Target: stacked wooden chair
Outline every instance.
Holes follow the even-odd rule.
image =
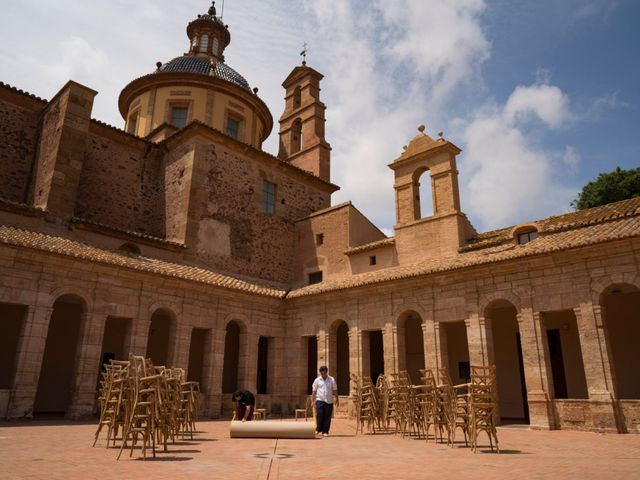
[[[497,399],[496,376],[495,366],[471,366],[471,379],[468,396],[469,400],[469,430],[472,451],[477,452],[478,448],[478,437],[481,432],[485,432],[489,438],[490,446],[492,452],[494,441],[497,452],[499,452],[496,424],[498,406]]]
[[[99,391],[100,409],[100,418],[98,428],[95,435],[94,446],[103,428],[107,427],[107,447],[111,442],[115,445],[118,430],[122,430],[122,443],[118,459],[125,448],[130,448],[130,457],[135,447],[140,444],[144,459],[149,448],[155,458],[157,445],[162,445],[165,452],[169,441],[174,442],[177,435],[182,434],[183,440],[187,434],[193,439],[200,400],[199,382],[185,381],[185,373],[183,369],[154,366],[150,360],[140,356],[130,355],[129,361],[112,361],[104,367]]]

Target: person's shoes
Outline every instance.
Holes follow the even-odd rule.
[[[322,435],[323,437],[327,437],[330,435],[327,433],[323,433]]]
[[[315,432],[316,437],[321,437],[322,435],[322,433],[320,432]]]

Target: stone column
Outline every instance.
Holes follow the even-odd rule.
[[[257,367],[259,335],[255,333],[248,332],[241,335],[240,344],[240,349],[239,370],[238,374],[239,380],[239,386],[255,392],[257,384]]]
[[[550,374],[548,347],[543,321],[539,312],[534,312],[529,307],[517,314],[521,343],[530,422],[531,428],[546,429],[555,428],[555,424],[551,410],[550,398],[552,397],[553,387]]]
[[[383,347],[384,369],[385,375],[389,375],[393,373],[398,373],[398,362],[397,339],[397,327],[390,323],[386,323],[382,331],[383,335]]]
[[[171,327],[169,342],[167,361],[167,367],[178,368],[182,368],[187,372],[191,343],[192,326],[183,321]]]
[[[133,319],[128,336],[127,346],[128,348],[128,354],[130,354],[147,357],[147,345],[150,326],[151,322],[150,318],[140,317],[136,319]]]
[[[371,378],[371,367],[370,344],[370,331],[359,331],[360,338],[361,352],[361,370],[363,379],[367,377]]]
[[[323,330],[320,330],[317,335],[317,352],[318,360],[317,362],[318,368],[323,365],[328,365],[329,361],[329,334]]]
[[[52,307],[29,306],[18,343],[17,353],[16,370],[12,392],[8,408],[7,418],[32,418],[34,405],[51,315],[53,311]]]
[[[348,332],[349,340],[349,370],[351,374],[357,375],[361,378],[363,377],[362,366],[362,332],[356,327],[351,327]],[[354,394],[355,383],[351,382],[349,390],[350,396]]]
[[[206,392],[204,396],[204,415],[216,418],[220,418],[222,411],[222,383],[224,362],[225,336],[227,330],[211,329],[205,344],[205,363],[203,367],[203,379],[206,385]]]
[[[486,366],[494,364],[493,355],[493,338],[491,328],[491,320],[484,317],[481,317],[476,314],[472,314],[469,318],[464,321],[467,329],[467,335],[470,365]]]
[[[578,326],[581,350],[589,396],[591,411],[592,428],[597,431],[618,432],[618,424],[612,394],[612,366],[609,358],[600,307],[594,306],[590,302],[581,304],[574,309]]]
[[[439,366],[439,353],[438,342],[436,337],[437,331],[437,324],[432,320],[425,320],[421,325],[423,333],[424,359],[425,369],[429,369],[436,373],[436,370]]]
[[[106,320],[106,316],[102,314],[90,313],[82,316],[75,362],[75,374],[73,379],[70,405],[66,414],[68,418],[76,419],[91,416],[94,412],[97,397],[96,392],[100,370],[102,344]]]

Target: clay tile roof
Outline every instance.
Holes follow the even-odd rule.
[[[25,91],[24,91],[13,86],[0,81],[0,87],[2,87],[20,94],[33,99],[44,103],[48,103],[48,101],[33,94],[29,92]]]
[[[347,249],[344,253],[347,255],[352,255],[372,250],[378,248],[394,245],[395,244],[395,240],[394,236],[389,238],[386,238],[369,243]]]
[[[187,265],[173,263],[153,258],[138,256],[133,256],[123,252],[111,251],[68,239],[6,226],[0,226],[0,243],[30,249],[36,250],[114,266],[170,277],[178,278],[199,283],[276,298],[283,298],[286,291],[271,287],[250,282],[218,273],[214,271]]]
[[[573,229],[597,223],[623,218],[630,216],[640,215],[640,196],[630,199],[612,203],[597,207],[564,214],[526,224],[536,226],[540,235],[569,229]],[[481,249],[513,241],[512,233],[517,225],[508,227],[480,234],[468,242],[460,251],[467,251]]]
[[[189,55],[184,55],[173,59],[161,66],[157,73],[170,73],[174,72],[189,73],[208,75],[212,74],[212,67],[211,62],[215,62],[215,68],[212,75],[218,78],[234,84],[248,91],[251,91],[250,85],[245,78],[232,68],[223,62],[209,57],[205,57]]]
[[[352,276],[347,278],[327,281],[291,291],[287,298],[293,298],[346,289],[414,277],[456,270],[545,254],[611,241],[640,236],[640,197],[596,208],[549,218],[534,223],[541,226],[539,238],[519,246],[508,233],[509,240],[464,252],[454,257],[431,260],[411,265],[394,267]],[[513,230],[512,226],[511,228],[489,232],[489,238],[500,237]]]

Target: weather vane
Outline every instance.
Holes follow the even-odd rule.
[[[307,53],[309,50],[307,43],[305,42],[303,45],[303,49],[299,55],[303,57],[302,64],[304,67],[306,64],[306,57]]]

